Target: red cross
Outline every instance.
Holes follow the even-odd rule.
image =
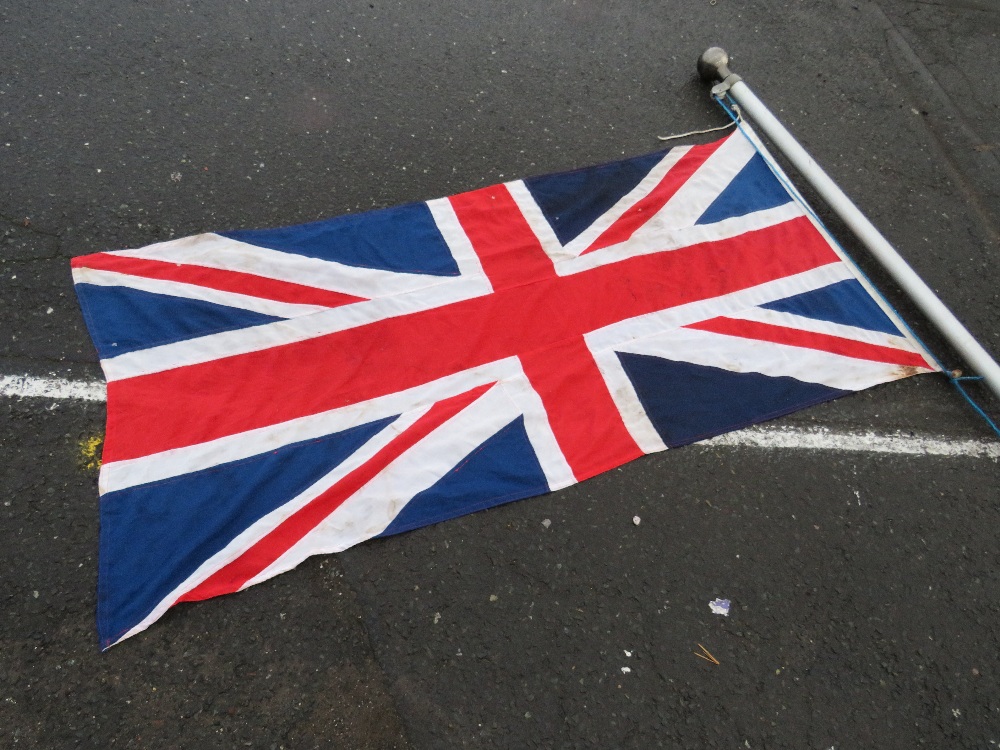
[[[804,218],[737,238],[631,258],[566,276],[559,276],[505,187],[500,185],[455,196],[450,200],[496,291],[491,294],[286,345],[109,383],[110,412],[105,461],[122,460],[204,441],[371,399],[503,358],[517,356],[544,405],[557,440],[578,480],[634,458],[641,453],[626,429],[583,338],[585,333],[638,315],[739,290],[838,260]],[[773,252],[794,242],[795,252]]]
[[[577,479],[583,479],[637,457],[643,453],[629,434],[583,337],[586,332],[641,314],[725,293],[838,260],[805,219],[739,239],[633,258],[560,278],[504,186],[496,186],[450,199],[495,289],[493,294],[285,346],[110,384],[115,388],[126,386],[128,399],[147,414],[152,406],[157,426],[181,430],[187,413],[218,412],[219,401],[235,405],[209,424],[204,439],[374,398],[509,356],[518,356],[528,380],[541,398],[557,441]],[[440,402],[369,460],[292,515],[241,554],[177,600],[189,602],[236,591],[264,571],[391,462],[482,394],[488,385]],[[798,251],[776,263],[772,242],[799,241]],[[137,451],[149,451],[149,435],[132,428],[129,444]],[[244,393],[258,394],[246,409],[237,407]],[[802,243],[802,231],[818,241]],[[181,393],[179,402],[163,393]]]

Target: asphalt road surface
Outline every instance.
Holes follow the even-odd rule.
[[[101,654],[94,629],[97,534],[96,448],[103,429],[103,402],[9,395],[0,399],[0,550],[0,746],[15,748],[549,748],[994,748],[1000,743],[1000,465],[991,454],[872,453],[864,450],[695,446],[648,457],[572,488],[309,561],[297,570],[240,594],[174,609],[151,629]],[[1000,39],[1000,7],[992,0],[878,0],[429,3],[277,1],[160,3],[4,2],[0,10],[0,374],[96,381],[101,375],[71,288],[69,257],[219,229],[284,225],[458,192],[508,179],[606,161],[659,149],[655,136],[715,126],[726,122],[695,75],[694,60],[708,45],[726,46],[735,67],[994,354],[1000,354]],[[992,439],[989,430],[941,377],[925,376],[877,388],[782,420],[782,426],[935,438],[945,444]],[[832,228],[948,365],[961,364],[828,215]],[[716,596],[733,601],[728,618],[709,611]],[[974,392],[995,416],[1000,409],[980,388]],[[701,643],[720,663],[696,657]]]

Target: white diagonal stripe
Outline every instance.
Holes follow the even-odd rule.
[[[727,317],[757,322],[843,338],[860,342],[912,352],[921,351],[915,349],[908,338],[879,331],[831,322],[754,306],[736,313],[728,313]]]
[[[839,261],[717,297],[681,305],[618,322],[585,335],[585,340],[592,351],[597,352],[617,346],[623,342],[660,334],[672,329],[720,316],[735,314],[745,309],[823,287],[838,281],[853,278],[848,267]]]
[[[912,370],[898,365],[856,358],[813,349],[685,328],[678,329],[622,343],[614,348],[617,352],[643,354],[741,373],[757,373],[771,377],[790,377],[806,383],[814,383],[845,391],[855,391],[915,374]]]
[[[505,184],[547,254],[554,262],[574,258],[585,249],[633,206],[648,195],[691,148],[687,146],[670,150],[630,192],[620,198],[615,205],[603,214],[587,229],[564,246],[559,240],[541,209],[537,204],[523,180],[517,180]]]
[[[565,250],[574,257],[583,252],[630,209],[650,194],[691,150],[690,145],[671,149],[657,165],[628,193],[584,231],[565,246]]]
[[[345,500],[328,516],[266,569],[245,584],[245,589],[293,568],[312,555],[339,552],[382,533],[415,495],[431,487],[479,446],[520,415],[517,410],[500,388],[495,387],[439,426],[397,457],[356,492]]]
[[[273,322],[232,331],[227,331],[118,355],[101,361],[106,378],[111,381],[153,373],[298,342],[371,323],[375,321],[404,315],[491,293],[492,289],[484,277],[456,277],[449,283],[387,298],[369,300],[301,317]]]
[[[260,519],[234,538],[221,550],[206,560],[187,578],[158,603],[146,617],[115,642],[117,643],[144,630],[161,617],[176,601],[180,596],[196,587],[217,571],[239,557],[250,547],[270,533],[285,520],[370,459],[421,417],[427,410],[418,410],[402,417],[374,436],[360,449],[296,497]]]
[[[638,236],[667,229],[678,229],[692,226],[738,175],[756,153],[751,144],[737,133],[732,133],[705,161],[656,214],[636,232]]]
[[[793,201],[776,207],[759,211],[743,216],[733,217],[713,223],[680,228],[649,227],[656,231],[638,232],[625,241],[557,264],[557,271],[561,275],[580,272],[636,256],[678,250],[694,245],[722,241],[775,226],[804,215],[800,206]],[[655,218],[643,226],[651,226]]]
[[[328,310],[327,306],[283,302],[265,298],[218,290],[204,286],[171,280],[156,279],[119,272],[81,267],[76,267],[72,272],[74,283],[111,287],[125,287],[151,293],[202,301],[251,311],[275,317],[290,318]]]
[[[197,265],[216,269],[241,272],[348,294],[368,299],[402,293],[450,282],[455,278],[358,267],[327,260],[262,247],[232,239],[213,233],[206,233],[134,249],[114,251],[108,254],[143,259]]]
[[[572,254],[565,250],[546,217],[523,181],[523,179],[506,183],[506,187],[517,205],[521,213],[532,230],[545,252],[553,262],[561,261],[572,258]]]

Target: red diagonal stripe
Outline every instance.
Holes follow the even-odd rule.
[[[365,300],[358,297],[342,293],[235,271],[223,270],[202,266],[136,258],[106,253],[98,253],[72,259],[72,267],[111,271],[146,278],[178,282],[282,302],[322,306],[332,308]]]
[[[622,320],[682,304],[713,298],[840,260],[804,216],[773,227],[726,240],[632,258],[576,274],[544,280],[425,311],[387,319],[303,341],[110,383],[108,388],[109,414],[105,461],[122,460],[208,440],[393,393],[476,366],[550,347]],[[211,413],[212,420],[191,420],[190,415]]]
[[[719,317],[685,326],[694,329],[787,345],[813,349],[849,357],[908,367],[929,368],[928,364],[919,353],[857,341],[840,337],[754,321]]]
[[[424,415],[366,462],[290,516],[235,560],[217,571],[200,584],[183,595],[175,602],[197,601],[236,591],[272,564],[399,456],[489,390],[491,383],[437,403]]]
[[[625,241],[664,206],[704,163],[727,139],[692,147],[667,173],[658,185],[648,194],[630,208],[595,240],[581,255],[611,246]]]

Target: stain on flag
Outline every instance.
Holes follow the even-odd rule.
[[[76,289],[108,382],[107,427],[100,477],[99,637],[103,648],[143,630],[175,604],[235,592],[293,568],[306,558],[571,485],[648,453],[691,443],[883,382],[936,369],[929,356],[771,171],[746,134],[738,132],[714,143],[678,148],[585,169],[509,182],[445,198],[285,228],[203,234],[137,249],[91,254],[71,261]]]

